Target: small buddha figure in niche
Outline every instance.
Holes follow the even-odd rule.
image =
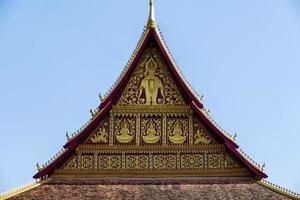
[[[181,123],[177,120],[176,120],[173,127],[173,132],[170,134],[169,138],[172,143],[177,144],[181,144],[185,142],[187,136],[183,133],[182,128],[182,127]]]
[[[141,81],[139,88],[139,100],[141,104],[150,105],[155,105],[160,104],[164,102],[164,97],[163,90],[164,92],[164,87],[161,80],[155,75],[155,71],[157,66],[156,62],[152,57],[147,61],[146,65],[145,76]]]
[[[143,140],[147,143],[151,143],[152,144],[158,142],[160,138],[155,128],[155,122],[154,124],[153,120],[150,120],[148,124],[146,133],[142,136]]]
[[[131,141],[132,141],[133,137],[133,134],[130,133],[129,125],[127,120],[126,119],[121,123],[121,127],[120,132],[118,135],[116,135],[117,140],[121,143],[127,143]]]

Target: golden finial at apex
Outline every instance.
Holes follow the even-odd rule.
[[[154,4],[154,0],[150,0],[149,2],[150,8],[148,21],[147,28],[155,28],[156,26],[155,19]]]

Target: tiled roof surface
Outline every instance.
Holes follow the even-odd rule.
[[[84,179],[53,179],[34,188],[10,198],[11,200],[16,199],[71,199],[144,199],[158,199],[162,200],[175,199],[254,199],[266,199],[270,200],[291,199],[286,196],[270,190],[250,179],[244,178],[227,178],[216,177],[212,178],[192,179],[182,179],[178,180],[166,179],[152,181],[140,179],[132,179],[130,182],[122,180]]]

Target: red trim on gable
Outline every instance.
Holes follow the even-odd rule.
[[[176,69],[176,66],[174,66],[173,62],[163,44],[160,40],[159,35],[155,32],[157,31],[153,30],[153,34],[156,41],[159,47],[159,49],[166,66],[174,79],[175,77],[175,82],[178,88],[182,90],[179,91],[184,92],[188,95],[189,100],[188,104],[193,101],[195,102],[198,107],[203,108],[203,106],[201,102],[199,102],[198,98],[192,93],[190,89],[187,85],[186,83],[179,74]]]
[[[239,146],[233,141],[227,137],[208,119],[207,118],[200,110],[201,108],[198,107],[195,103],[196,102],[191,102],[192,109],[194,110],[198,117],[200,117],[212,131],[228,145],[232,147],[233,148],[238,148]]]
[[[49,165],[45,168],[40,171],[33,176],[33,178],[38,179],[36,178],[40,178],[46,175],[52,174],[56,168],[57,168],[61,167],[64,162],[62,161],[68,160],[72,154],[72,149],[67,149],[67,151],[65,152],[59,157],[55,160]]]
[[[266,178],[267,175],[255,167],[247,160],[237,151],[238,145],[233,141],[224,135],[204,114],[199,110],[203,108],[202,103],[198,99],[193,93],[177,71],[174,65],[157,32],[154,28],[150,28],[142,44],[128,69],[117,85],[105,100],[99,105],[100,112],[91,123],[86,126],[77,136],[73,138],[64,145],[64,148],[68,150],[65,152],[58,158],[50,164],[33,176],[33,178],[38,178],[42,177],[46,175],[51,175],[54,171],[56,169],[62,166],[62,165],[74,152],[77,146],[83,141],[82,139],[86,137],[96,129],[99,124],[104,117],[107,116],[109,110],[118,100],[122,90],[126,87],[126,84],[129,80],[142,56],[149,41],[153,38],[158,46],[160,53],[165,65],[173,78],[177,86],[180,90],[184,97],[186,103],[191,105],[196,114],[212,131],[220,140],[224,142],[225,146],[230,150],[239,161],[243,164],[256,176],[260,178]]]
[[[127,71],[114,89],[104,101],[102,104],[105,104],[110,101],[116,102],[118,98],[115,98],[115,97],[120,95],[119,92],[119,91],[123,91],[121,90],[126,87],[126,84],[129,80],[134,71],[134,70],[142,56],[150,38],[151,34],[151,30],[149,30],[140,48],[130,65]]]
[[[193,101],[192,103],[192,108],[197,116],[202,119],[209,128],[223,140],[226,148],[229,149],[232,154],[246,167],[257,176],[261,178],[266,178],[268,177],[264,172],[253,166],[253,164],[251,163],[240,154],[237,149],[240,147],[230,139],[225,136],[215,125],[210,122],[207,118],[194,103]]]
[[[100,113],[96,117],[86,128],[82,130],[80,134],[71,139],[69,142],[64,145],[64,148],[68,150],[63,153],[63,154],[47,166],[33,176],[36,179],[42,177],[46,175],[51,175],[54,171],[56,169],[62,166],[63,163],[69,159],[80,142],[81,139],[86,135],[93,131],[103,119],[106,115],[108,110],[111,108],[112,102],[108,102],[108,104],[104,106],[104,108],[100,110]]]
[[[266,174],[261,170],[256,167],[243,156],[241,154],[237,149],[232,149],[227,146],[230,150],[231,152],[237,159],[239,161],[243,164],[258,177],[261,178],[266,178],[268,177],[267,174]]]

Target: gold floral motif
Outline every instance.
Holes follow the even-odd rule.
[[[122,164],[121,159],[121,155],[100,155],[99,157],[99,161],[98,165],[100,170],[114,170],[121,169]]]
[[[161,121],[163,120],[160,118],[141,118],[141,134],[143,142],[144,142],[147,144],[155,144],[160,141],[162,128]]]
[[[196,169],[203,168],[204,166],[204,155],[202,154],[182,154],[181,157],[181,168],[184,169]]]
[[[242,167],[228,154],[224,152],[224,149],[199,150],[199,148],[195,148],[194,150],[177,150],[172,147],[173,151],[169,149],[165,150],[153,150],[149,151],[145,150],[89,150],[79,150],[78,155],[73,157],[66,165],[61,168],[59,172],[62,174],[70,172],[79,174],[87,172],[96,174],[100,173],[104,175],[108,172],[112,174],[117,173],[124,175],[139,175],[147,173],[161,173],[161,176],[170,171],[176,175],[184,172],[193,173],[199,173],[205,175],[206,171],[215,171],[215,173],[221,172],[224,175],[236,172],[246,172],[246,169]],[[94,161],[92,157],[96,155],[97,159]]]
[[[131,170],[135,169],[140,170],[147,170],[149,167],[149,156],[147,155],[126,155],[126,169],[130,169]]]
[[[139,105],[137,104],[146,105],[157,105],[161,104],[168,105],[186,105],[179,91],[166,67],[164,65],[157,49],[153,47],[146,48],[146,50],[128,83],[117,105]]]
[[[208,167],[213,169],[216,168],[220,168],[221,164],[221,154],[208,154]]]
[[[115,134],[116,138],[119,143],[129,143],[133,141],[135,134],[135,118],[115,118]]]
[[[188,134],[188,118],[168,118],[167,120],[168,138],[171,143],[176,144],[182,144],[186,142]]]
[[[77,168],[77,158],[75,155],[63,168],[63,169],[70,170],[76,170]]]
[[[89,170],[93,169],[93,156],[91,155],[82,155],[82,166],[81,166],[83,170]]]
[[[156,170],[160,170],[167,169],[171,170],[172,169],[176,169],[176,154],[172,155],[153,155],[153,169]]]
[[[230,168],[239,167],[239,166],[236,161],[232,159],[229,155],[225,155],[224,166],[226,168]]]

